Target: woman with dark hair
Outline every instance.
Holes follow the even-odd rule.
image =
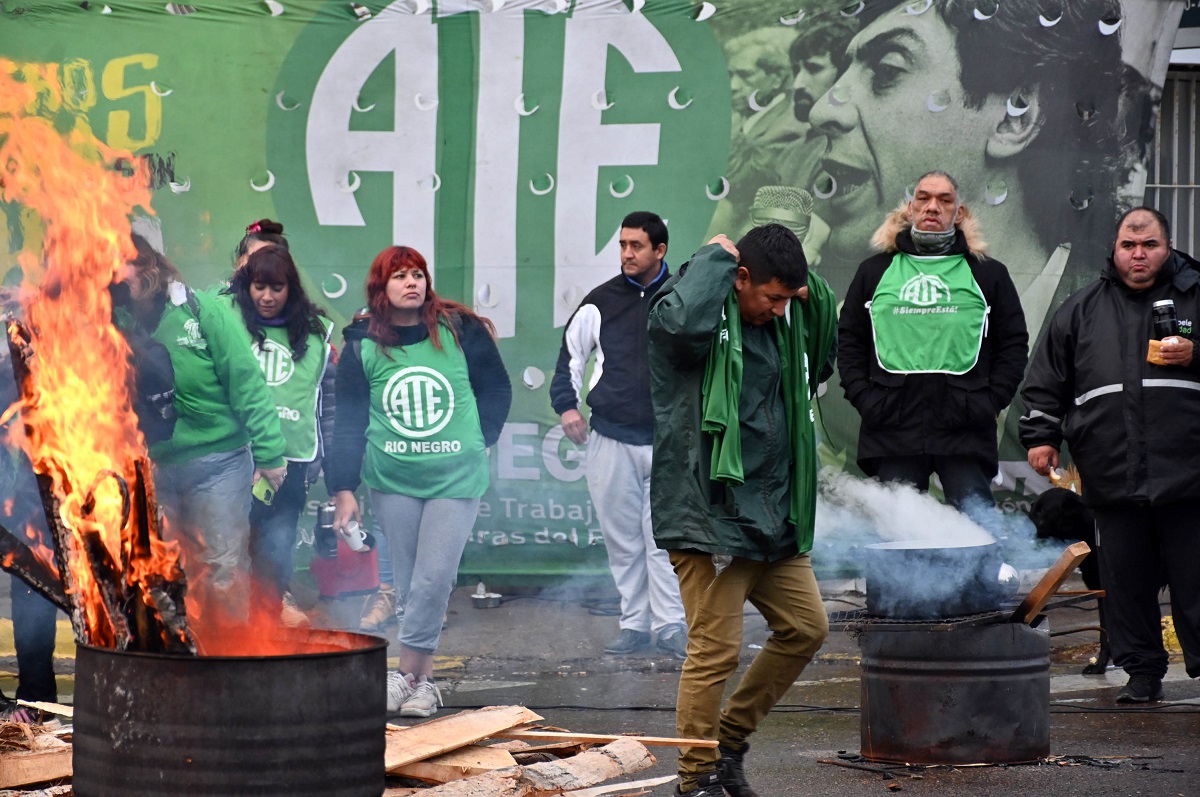
[[[284,235],[284,225],[280,222],[273,221],[269,219],[261,219],[251,223],[246,228],[244,237],[240,241],[235,249],[234,256],[235,268],[242,268],[250,254],[262,247],[272,245],[279,247],[285,252],[289,252],[289,244],[287,239]]]
[[[293,567],[292,555],[298,520],[319,466],[325,442],[332,434],[334,399],[334,358],[330,341],[333,325],[305,293],[297,267],[285,247],[269,244],[254,249],[235,273],[226,291],[232,298],[252,339],[252,347],[272,396],[286,444],[287,475],[270,503],[255,499],[250,510],[252,595],[255,605],[272,616],[283,614],[286,625],[307,622],[287,593]]]
[[[397,587],[406,600],[400,635],[399,672],[388,674],[388,712],[428,718],[442,702],[432,678],[433,660],[449,598],[457,577],[457,568],[490,477],[486,449],[497,441],[512,402],[511,384],[495,342],[493,324],[459,303],[440,298],[433,290],[425,259],[411,247],[393,246],[382,251],[371,264],[366,288],[368,308],[345,332],[346,345],[337,369],[338,412],[325,483],[336,504],[335,528],[343,531],[352,520],[362,520],[355,492],[362,480],[369,488],[372,511],[388,540]]]
[[[286,475],[283,457],[285,447],[273,401],[261,371],[246,342],[246,334],[219,298],[187,288],[174,266],[137,234],[131,236],[138,256],[127,265],[124,284],[128,286],[130,321],[167,347],[174,371],[176,420],[171,438],[150,444],[157,496],[168,517],[168,537],[182,541],[190,602],[194,594],[201,608],[197,623],[207,629],[222,621],[244,622],[248,618],[249,524],[252,484],[263,478],[276,490]]]

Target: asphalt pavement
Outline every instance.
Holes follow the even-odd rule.
[[[1096,648],[1094,604],[1084,603],[1048,611],[1051,634],[1050,757],[1038,762],[1012,765],[907,767],[861,760],[859,645],[852,630],[834,630],[819,654],[752,738],[746,765],[748,777],[760,795],[841,797],[902,792],[914,795],[1054,795],[1058,797],[1200,797],[1200,681],[1188,680],[1178,656],[1173,656],[1162,703],[1139,707],[1118,706],[1113,699],[1125,673],[1111,669],[1102,677],[1079,674]],[[525,705],[543,716],[547,724],[578,732],[675,736],[674,710],[681,662],[652,649],[625,656],[603,655],[603,645],[617,630],[615,594],[592,584],[581,590],[562,585],[540,590],[506,591],[498,608],[476,609],[471,602],[472,587],[460,587],[452,596],[435,672],[446,704],[443,713],[488,705]],[[363,598],[352,596],[332,601],[301,594],[301,603],[321,624],[347,626],[353,622]],[[827,609],[834,614],[863,606],[860,581],[822,582]],[[768,636],[764,620],[747,605],[742,656],[743,670]],[[656,766],[629,779],[675,774],[676,750],[656,746]],[[73,662],[69,644],[59,646],[62,700],[71,699]],[[0,622],[0,669],[15,670],[7,624]],[[7,616],[6,585],[0,586],[0,615]],[[0,688],[12,695],[13,678],[0,676]],[[652,795],[671,795],[672,783],[654,788]]]
[[[1111,667],[1103,677],[1080,674],[1097,647],[1094,602],[1049,610],[1047,617],[1051,634],[1050,757],[1037,763],[1004,766],[912,767],[886,765],[860,760],[860,650],[852,630],[834,630],[819,654],[750,741],[746,772],[759,794],[843,797],[902,791],[914,795],[1044,795],[1091,797],[1198,797],[1200,790],[1200,683],[1187,678],[1179,656],[1173,656],[1162,703],[1139,707],[1118,706],[1113,698],[1127,676]],[[453,594],[441,645],[438,676],[448,711],[487,705],[522,704],[540,713],[549,724],[579,732],[675,736],[674,709],[681,663],[654,650],[626,656],[603,655],[603,643],[616,633],[615,595],[578,594],[567,588],[506,596],[498,608],[474,609],[468,587]],[[862,582],[822,582],[828,612],[848,612],[863,605]],[[742,656],[743,670],[768,635],[764,620],[747,605]],[[657,766],[639,777],[674,774],[677,756],[674,748],[654,748]],[[673,786],[664,784],[651,794],[671,795]],[[1063,589],[1082,589],[1082,583],[1072,580]]]

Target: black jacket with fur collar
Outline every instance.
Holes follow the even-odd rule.
[[[895,374],[884,370],[877,361],[868,306],[897,249],[915,255],[906,207],[891,214],[872,240],[877,249],[885,250],[863,261],[849,287],[838,326],[838,370],[847,399],[861,415],[857,460],[864,473],[875,474],[879,458],[927,454],[973,456],[997,471],[997,415],[1010,404],[1023,375],[1028,355],[1028,334],[1019,296],[1004,264],[986,257],[986,244],[980,240],[974,220],[968,216],[961,225],[951,252],[964,255],[990,309],[985,336],[976,366],[961,376],[934,374]]]

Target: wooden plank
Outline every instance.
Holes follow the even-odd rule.
[[[632,735],[613,735],[544,731],[533,729],[514,728],[493,734],[494,738],[517,739],[531,741],[592,743],[605,744],[624,739],[633,739],[647,746],[700,747],[716,748],[719,743],[715,740],[693,739],[670,737],[656,737]]]
[[[17,703],[20,705],[33,708],[43,712],[73,718],[73,707],[63,704],[50,702],[36,701],[26,701],[21,699],[17,699]]]
[[[1053,564],[1016,609],[1011,619],[1014,622],[1029,624],[1035,620],[1047,602],[1078,565],[1092,551],[1086,542],[1081,541],[1073,544],[1065,549],[1057,561]]]
[[[611,784],[606,784],[589,788],[562,792],[563,797],[599,797],[610,794],[616,794],[625,795],[646,793],[649,789],[675,781],[678,777],[676,774],[647,779]]]
[[[41,751],[0,753],[0,788],[10,788],[72,777],[72,747],[66,744],[59,748]]]
[[[430,758],[479,741],[513,727],[542,719],[539,715],[521,706],[492,706],[474,711],[466,711],[402,729],[389,726],[386,731],[385,770],[390,771],[405,764]]]
[[[470,745],[430,759],[416,761],[388,770],[388,774],[405,776],[431,783],[439,784],[509,767],[515,766],[516,762],[510,752],[490,746]]]

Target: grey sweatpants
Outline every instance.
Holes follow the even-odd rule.
[[[649,493],[652,447],[625,444],[591,430],[587,446],[587,481],[605,541],[609,564],[621,601],[620,629],[659,632],[669,625],[684,625],[686,621],[679,583],[667,552],[656,546],[653,536]]]
[[[436,651],[449,598],[456,582],[459,562],[475,521],[480,499],[419,498],[370,490],[372,512],[388,540],[396,589],[405,597],[403,622],[399,634],[399,643],[417,652],[432,654]]]

